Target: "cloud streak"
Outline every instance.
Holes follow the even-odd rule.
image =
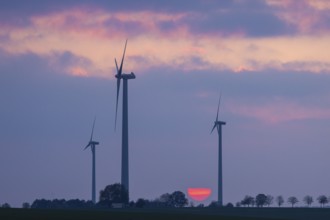
[[[287,122],[292,121],[304,120],[313,119],[330,119],[330,110],[329,108],[317,106],[313,107],[309,107],[305,105],[301,105],[292,101],[278,100],[274,100],[273,102],[254,104],[248,105],[240,103],[232,103],[228,104],[228,109],[231,113],[245,117],[252,118],[265,123],[269,123],[274,124]]]

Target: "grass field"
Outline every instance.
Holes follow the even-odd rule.
[[[194,220],[200,219],[207,220],[250,220],[254,219],[259,220],[265,219],[282,220],[286,219],[317,220],[330,219],[330,209],[302,208],[252,208],[208,209],[187,208],[181,209],[134,209],[100,210],[64,210],[28,209],[20,209],[13,208],[9,209],[0,209],[0,220],[34,220],[38,219],[47,220],[98,220],[167,220],[181,220],[185,219]]]

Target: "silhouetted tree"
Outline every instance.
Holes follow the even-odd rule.
[[[267,198],[268,197],[264,194],[258,194],[256,197],[256,203],[257,207],[262,207],[266,204]]]
[[[308,195],[306,195],[303,199],[304,203],[308,205],[309,207],[313,202],[313,197]]]
[[[50,209],[51,207],[51,201],[49,200],[41,199],[37,199],[32,203],[31,208],[44,209]]]
[[[292,206],[292,207],[297,203],[299,202],[297,198],[293,196],[288,198],[288,204],[289,202]]]
[[[46,199],[36,199],[32,204],[30,207],[32,208],[43,209],[74,209],[89,208],[93,208],[96,206],[91,202],[93,201],[88,201],[76,199],[67,200],[67,201],[63,199],[45,200]],[[23,206],[27,207],[29,205],[28,203],[24,203]]]
[[[211,208],[215,208],[219,207],[219,203],[217,201],[213,201],[206,207]]]
[[[183,192],[179,191],[176,191],[171,194],[167,193],[163,194],[158,198],[153,201],[152,201],[150,205],[156,207],[182,207],[188,204],[188,200]]]
[[[30,208],[30,204],[28,202],[24,202],[22,205],[22,208],[26,209]]]
[[[116,184],[109,185],[105,187],[105,189],[100,191],[100,197],[99,199],[101,204],[112,203],[126,203],[128,200],[128,195],[127,191],[124,186],[119,183],[114,183]]]
[[[50,202],[51,206],[51,208],[59,209],[66,208],[66,201],[63,199],[55,199]]]
[[[162,207],[170,207],[174,204],[170,203],[172,202],[171,199],[171,195],[168,193],[164,193],[166,194],[163,194],[158,198],[153,201],[153,203],[155,206]]]
[[[280,206],[284,203],[284,199],[281,195],[276,197],[276,202],[279,207],[282,207]]]
[[[176,191],[172,193],[170,197],[171,198],[171,202],[174,206],[175,207],[183,207],[188,204],[188,200],[183,192],[179,191]]]
[[[273,204],[274,197],[271,195],[267,195],[266,198],[265,206],[266,204],[268,207],[272,204]]]
[[[96,207],[104,209],[105,208],[111,208],[112,206],[112,202],[109,200],[103,200],[98,202],[97,201]]]
[[[324,195],[322,195],[317,198],[318,201],[321,205],[321,207],[325,207],[323,206],[329,202],[327,197]]]
[[[251,204],[251,205],[253,208],[256,204],[256,200],[257,199],[253,198]]]
[[[145,199],[140,198],[136,201],[135,206],[135,207],[140,208],[141,208],[145,207],[148,203],[149,201]]]
[[[241,205],[245,206],[249,206],[248,207],[251,205],[252,205],[254,198],[248,195],[247,194],[241,202]]]
[[[4,203],[1,207],[2,208],[11,208],[11,207],[8,203]]]
[[[65,207],[67,208],[74,209],[87,208],[91,208],[95,207],[94,203],[92,201],[88,201],[76,199],[72,199],[65,202]]]
[[[137,204],[133,201],[130,201],[129,206],[130,207],[135,207],[136,205]]]
[[[224,206],[227,208],[234,208],[234,205],[232,203],[228,203]]]

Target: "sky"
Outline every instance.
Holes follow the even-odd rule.
[[[94,138],[101,143],[96,150],[97,192],[110,184],[120,182],[121,156],[121,93],[117,129],[114,131],[116,94],[115,67],[114,58],[121,59],[126,38],[128,42],[123,72],[134,72],[137,78],[129,81],[129,138],[130,200],[139,198],[154,199],[163,194],[179,190],[187,193],[188,188],[210,188],[213,192],[205,204],[217,199],[217,160],[218,150],[217,133],[209,134],[214,124],[220,91],[222,95],[219,118],[227,123],[223,128],[223,177],[224,203],[241,201],[245,195],[255,196],[259,193],[298,197],[301,206],[303,196],[310,195],[316,197],[322,194],[329,196],[330,177],[328,173],[330,149],[330,2],[326,0],[161,0],[157,1],[143,0],[83,0],[79,1],[65,0],[52,1],[48,0],[2,0],[0,4],[0,178],[0,205],[6,202],[19,208],[23,202],[32,202],[36,199],[91,199],[92,153],[83,149],[89,141],[93,120],[96,115]]]

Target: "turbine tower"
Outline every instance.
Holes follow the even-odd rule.
[[[216,120],[212,129],[211,132],[212,133],[215,128],[217,128],[218,134],[219,155],[218,162],[218,204],[221,206],[223,206],[223,188],[222,169],[222,125],[226,125],[226,122],[220,121],[218,119],[220,105],[221,95],[220,95],[217,112]]]
[[[89,147],[91,148],[92,154],[92,201],[95,205],[96,201],[96,186],[95,169],[95,149],[96,145],[99,145],[99,142],[93,141],[93,134],[95,123],[96,118],[94,118],[94,120],[92,130],[91,136],[90,140],[88,144],[84,149],[85,150]]]
[[[129,74],[122,73],[127,43],[127,39],[126,41],[122,58],[121,63],[119,69],[116,59],[115,60],[116,68],[118,73],[114,76],[117,78],[117,90],[116,107],[115,128],[116,128],[117,119],[118,101],[119,96],[120,86],[121,79],[123,79],[123,107],[122,112],[123,110],[122,117],[122,158],[121,183],[127,193],[127,197],[126,195],[125,198],[122,197],[125,204],[128,204],[129,198],[129,171],[128,148],[129,147],[128,140],[128,80],[130,79],[134,79],[136,78],[134,73],[132,72]],[[122,196],[126,194],[123,193]]]

